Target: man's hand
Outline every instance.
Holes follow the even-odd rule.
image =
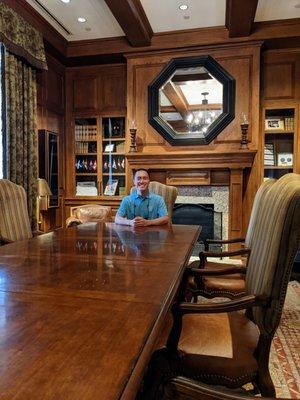
[[[135,217],[132,221],[132,226],[135,227],[144,227],[150,225],[149,221],[139,216],[137,217]]]

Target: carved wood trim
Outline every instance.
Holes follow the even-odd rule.
[[[125,155],[131,169],[134,169],[142,167],[150,169],[169,169],[178,170],[183,169],[187,169],[191,170],[196,169],[207,169],[242,168],[251,167],[253,162],[254,157],[257,151],[255,150],[239,150],[235,151],[227,151],[187,152],[157,153],[129,153]]]
[[[195,171],[191,171],[187,170],[188,171],[171,171],[167,172],[166,180],[166,184],[169,185],[177,186],[186,185],[192,186],[207,185],[211,185],[211,172],[208,170]]]

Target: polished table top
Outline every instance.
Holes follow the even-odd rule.
[[[179,225],[134,229],[113,224],[89,223],[73,228],[63,229],[28,240],[13,243],[0,248],[0,399],[11,400],[46,400],[133,399],[169,308],[177,291],[183,271],[199,233],[199,227]]]

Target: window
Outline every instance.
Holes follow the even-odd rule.
[[[0,179],[1,179],[5,176],[4,171],[4,150],[5,146],[4,145],[5,141],[4,132],[5,134],[4,125],[4,100],[3,102],[4,96],[4,88],[5,90],[4,81],[4,48],[3,44],[0,43]]]

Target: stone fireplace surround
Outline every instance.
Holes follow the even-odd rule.
[[[155,177],[159,176],[162,183],[177,186],[195,186],[199,187],[206,186],[212,187],[217,186],[224,187],[228,187],[229,198],[228,229],[228,237],[230,239],[243,236],[242,216],[243,204],[243,177],[245,168],[251,168],[257,150],[239,149],[229,151],[202,151],[184,152],[180,151],[164,152],[160,153],[150,152],[146,153],[140,152],[127,153],[126,157],[128,164],[128,176],[127,182],[131,182],[134,170],[141,168],[149,169],[151,180],[159,180]],[[230,249],[234,249],[233,245]]]
[[[222,217],[222,239],[228,239],[228,227],[229,205],[229,190],[228,186],[178,186],[178,195],[175,204],[200,204],[204,206],[207,204],[214,204],[214,211],[221,213]],[[216,224],[219,222],[215,221],[215,228],[217,228]]]

